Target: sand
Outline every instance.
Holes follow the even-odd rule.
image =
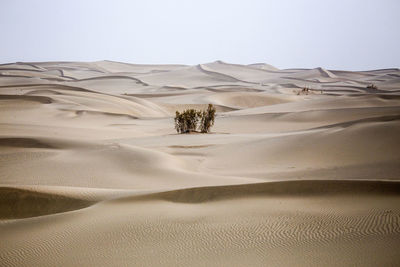
[[[178,65],[138,65],[107,61],[94,62],[40,62],[1,64],[0,72],[0,266],[397,266],[400,261],[400,69],[389,69],[354,72],[319,68],[282,70],[266,64],[237,65],[219,61],[194,66]],[[209,134],[176,134],[173,123],[174,111],[189,108],[204,109],[211,102],[217,109],[216,123]],[[366,87],[374,83],[378,89]]]

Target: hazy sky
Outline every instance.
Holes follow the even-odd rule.
[[[104,59],[135,63],[175,63],[194,64],[222,60],[227,62],[244,64],[260,62],[265,62],[281,68],[302,67],[323,67],[333,69],[361,70],[394,67],[400,67],[400,0],[394,0],[258,0],[192,0],[144,0],[140,1],[104,0],[67,0],[63,1],[51,0],[0,0],[0,63],[20,61],[95,61]]]

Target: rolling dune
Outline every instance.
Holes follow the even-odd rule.
[[[397,266],[400,261],[400,106],[400,69],[391,69],[353,72],[320,68],[281,70],[264,63],[245,65],[227,63],[220,61],[192,66],[178,65],[148,65],[101,61],[97,62],[22,62],[0,65],[0,237],[0,266],[380,266]],[[215,125],[209,134],[177,134],[174,128],[174,112],[190,108],[205,109],[210,102],[217,110]]]
[[[399,243],[400,227],[400,216],[398,190],[379,182],[377,190],[374,183],[363,186],[355,196],[352,191],[356,187],[365,183],[334,186],[333,191],[338,190],[337,194],[327,194],[307,195],[315,189],[329,187],[316,184],[311,181],[298,189],[291,187],[294,191],[284,189],[288,193],[286,197],[271,195],[266,190],[264,195],[254,195],[250,187],[243,191],[239,188],[228,188],[234,192],[238,189],[242,197],[235,196],[210,202],[187,203],[186,200],[204,196],[208,194],[223,193],[225,189],[215,191],[211,188],[197,191],[177,194],[156,197],[147,200],[123,199],[104,202],[81,210],[2,223],[0,230],[3,238],[16,240],[14,242],[0,245],[0,257],[5,264],[24,265],[28,262],[37,265],[66,265],[71,266],[84,263],[91,265],[122,265],[127,262],[137,265],[200,265],[207,264],[212,266],[225,265],[267,265],[271,266],[288,265],[353,265],[373,266],[377,264],[388,265],[395,265],[398,261],[397,247]],[[21,236],[21,229],[35,229]],[[306,190],[301,196],[291,194],[300,190]],[[287,186],[277,183],[276,188],[282,189]],[[177,197],[182,197],[186,202],[174,201]],[[382,248],[379,259],[376,255],[378,248]]]
[[[93,204],[89,201],[82,200],[60,195],[42,193],[20,189],[7,187],[0,187],[0,219],[16,219],[32,217],[64,212],[79,209]]]

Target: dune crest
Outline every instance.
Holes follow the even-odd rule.
[[[70,211],[84,208],[93,204],[93,202],[60,195],[43,193],[15,188],[5,187],[0,187],[0,219],[17,219],[40,216]]]

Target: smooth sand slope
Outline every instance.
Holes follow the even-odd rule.
[[[41,62],[0,64],[0,246],[0,266],[396,266],[400,264],[400,69],[392,69],[352,72],[319,68],[281,70],[267,64],[237,65],[219,61],[194,66],[176,65],[138,65],[107,61],[89,63],[79,62]],[[173,125],[174,111],[189,108],[204,109],[210,102],[217,108],[216,122],[210,134],[176,134]],[[367,87],[373,83],[377,88]]]

